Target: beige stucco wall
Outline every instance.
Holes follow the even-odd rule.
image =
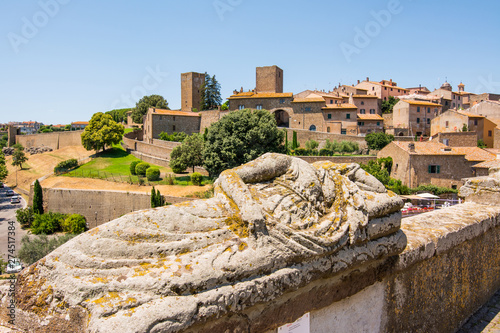
[[[66,132],[60,132],[44,133],[29,135],[16,135],[16,143],[20,143],[22,145],[26,148],[35,147],[39,147],[44,146],[49,147],[55,150],[71,146],[81,146],[81,135],[84,131],[70,131]]]

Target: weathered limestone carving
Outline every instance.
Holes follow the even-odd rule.
[[[460,188],[459,193],[460,196],[465,198],[466,202],[473,202],[481,204],[496,205],[500,205],[500,167],[489,168],[489,176],[469,178],[465,180],[465,184]]]
[[[319,162],[311,165],[299,159],[279,154],[267,154],[243,166],[223,172],[215,184],[215,195],[213,199],[193,201],[166,207],[131,213],[92,230],[75,238],[21,273],[18,280],[18,321],[21,327],[47,332],[70,322],[81,331],[100,332],[177,332],[228,313],[234,313],[256,304],[270,301],[283,294],[303,286],[315,279],[334,275],[348,268],[400,253],[406,245],[406,237],[400,230],[402,200],[355,164],[334,164],[330,162]]]

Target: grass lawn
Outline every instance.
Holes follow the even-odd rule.
[[[63,175],[65,176],[87,178],[95,178],[121,182],[127,182],[139,184],[146,183],[153,185],[169,185],[168,180],[164,179],[157,181],[150,182],[144,177],[134,176],[130,174],[130,164],[134,161],[141,161],[131,154],[127,153],[121,146],[117,145],[112,148],[98,154],[98,156],[91,161]],[[189,175],[176,177],[174,184],[186,186],[191,184]],[[159,168],[162,175],[168,174],[172,174],[172,170],[169,168],[151,165]],[[203,176],[203,185],[212,183],[211,178]]]
[[[134,131],[134,128],[125,128],[124,130],[124,134],[126,134]]]

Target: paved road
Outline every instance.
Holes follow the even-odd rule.
[[[11,204],[10,201],[11,197],[6,197],[6,191],[10,188],[4,187],[6,188],[0,188],[0,254],[4,260],[8,259],[7,253],[8,247],[8,233],[9,221],[15,221],[15,243],[16,245],[15,250],[15,254],[20,248],[20,243],[23,236],[28,233],[22,229],[16,219],[15,213],[18,208],[26,207],[26,203],[24,199],[21,198],[21,204]]]

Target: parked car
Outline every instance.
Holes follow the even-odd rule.
[[[9,262],[6,267],[6,273],[11,274],[20,272],[23,268],[22,264],[20,260],[16,258],[12,258],[14,259],[10,259]]]
[[[20,197],[18,196],[14,196],[16,197],[12,197],[10,201],[11,204],[17,204],[21,202]]]
[[[15,192],[11,190],[7,190],[6,192],[6,196],[14,196],[15,194]]]

